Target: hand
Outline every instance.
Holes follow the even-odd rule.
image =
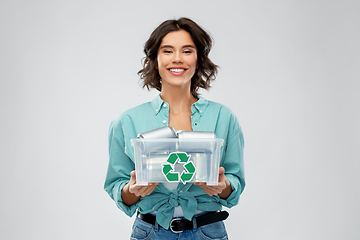
[[[134,170],[130,174],[131,177],[129,183],[128,183],[124,186],[122,190],[121,195],[123,201],[126,205],[130,206],[134,204],[139,201],[140,197],[144,197],[152,193],[153,191],[159,183],[148,183],[148,186],[140,186],[136,184],[136,175]]]
[[[228,179],[226,178],[225,173],[225,169],[222,167],[220,167],[219,170],[219,176],[218,185],[216,186],[207,186],[207,184],[203,182],[197,182],[193,184],[196,185],[202,188],[203,192],[204,190],[209,196],[218,195],[222,198],[225,199],[231,194],[232,190],[231,185]]]
[[[144,197],[152,193],[153,191],[159,183],[148,183],[148,186],[140,186],[136,184],[136,176],[135,171],[133,171],[130,173],[131,179],[130,177],[129,188],[129,192],[134,194],[139,197],[139,196]]]

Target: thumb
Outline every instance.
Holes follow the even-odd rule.
[[[219,182],[223,181],[224,177],[225,177],[224,172],[225,174],[225,169],[222,167],[220,167],[219,170]]]
[[[134,182],[135,184],[136,180],[136,174],[135,169],[133,172],[132,170],[130,174],[131,178],[130,181]]]

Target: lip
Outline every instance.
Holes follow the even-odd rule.
[[[175,76],[180,76],[184,74],[188,69],[187,69],[183,67],[173,67],[166,69],[170,72],[169,73]],[[183,71],[179,72],[175,72],[169,71],[172,69],[183,69]]]

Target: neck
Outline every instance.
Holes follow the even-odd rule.
[[[186,88],[176,87],[171,86],[167,85],[163,85],[162,88],[160,95],[163,100],[168,103],[170,108],[170,112],[177,113],[185,111],[191,111],[191,105],[197,101],[198,99],[193,96],[192,95],[190,91],[190,86]]]

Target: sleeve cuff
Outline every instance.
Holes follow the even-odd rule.
[[[128,182],[124,181],[121,181],[114,186],[113,194],[115,203],[116,203],[117,207],[123,211],[124,213],[130,217],[131,217],[135,214],[137,207],[137,203],[134,204],[130,206],[127,206],[122,200],[121,196],[121,192],[123,188],[126,184]]]
[[[227,199],[220,199],[220,203],[224,206],[228,208],[230,208],[234,206],[238,203],[241,192],[241,185],[238,179],[234,176],[230,174],[226,174],[226,176],[230,183],[232,188],[232,192]]]

